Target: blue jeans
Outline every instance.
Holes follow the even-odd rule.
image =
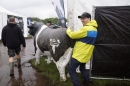
[[[81,84],[79,80],[76,72],[76,69],[79,65],[80,67],[80,69],[82,76],[83,77],[85,82],[89,82],[89,76],[86,69],[85,68],[85,64],[87,63],[81,63],[75,59],[73,58],[71,58],[69,66],[69,74],[74,86],[81,86]]]

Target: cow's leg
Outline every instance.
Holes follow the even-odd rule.
[[[40,62],[39,63],[41,53],[42,53],[40,49],[38,48],[37,48],[36,52],[36,56],[35,54],[36,58],[35,65],[39,64]]]
[[[34,43],[33,41],[34,47],[34,54],[33,54],[35,57],[36,53],[36,49],[37,51],[35,39],[34,37]]]
[[[47,57],[48,58],[44,60],[47,61],[48,64],[51,63],[52,57],[50,52],[48,51],[44,51],[44,53]]]
[[[46,58],[47,64],[50,64],[51,63],[51,59],[52,57],[51,56],[47,56],[47,60]]]
[[[59,71],[60,75],[60,80],[62,81],[66,81],[65,70],[65,68],[69,61],[71,57],[72,52],[72,48],[68,48],[66,52],[64,54],[59,60],[59,61],[56,62],[56,65]]]

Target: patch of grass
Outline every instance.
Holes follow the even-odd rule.
[[[63,82],[60,81],[60,76],[56,66],[53,62],[49,64],[46,63],[44,58],[41,58],[40,60],[40,64],[36,66],[35,63],[35,59],[34,59],[30,61],[33,67],[35,68],[40,72],[42,72],[42,75],[48,79],[51,85],[52,86],[73,86],[72,81],[71,82],[70,78],[67,77],[67,81]],[[94,83],[89,86],[130,86],[130,81],[126,81],[112,80],[100,80],[94,79],[93,82]],[[82,79],[81,74],[78,74],[80,81],[82,81]],[[67,70],[68,71],[66,67],[66,74],[68,73]]]
[[[67,81],[63,82],[60,81],[60,77],[59,72],[55,64],[52,62],[49,64],[46,63],[44,58],[41,58],[40,60],[40,64],[36,66],[35,64],[35,60],[31,60],[31,62],[32,66],[38,70],[38,71],[43,73],[41,74],[48,79],[49,79],[49,81],[52,85],[53,86],[73,86],[71,81],[70,78],[67,78]],[[66,73],[67,75],[67,71],[66,69]]]

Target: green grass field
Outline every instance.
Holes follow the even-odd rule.
[[[51,85],[52,86],[73,86],[72,82],[71,82],[70,78],[67,77],[67,81],[63,82],[60,81],[59,73],[57,69],[55,64],[53,62],[49,64],[46,63],[44,59],[45,58],[41,58],[40,60],[40,64],[36,66],[35,64],[35,60],[34,59],[30,61],[33,67],[37,69],[38,72],[41,72],[44,77],[48,79]],[[94,79],[93,82],[94,83],[89,86],[130,86],[130,81],[126,81],[112,80],[100,80]],[[80,81],[82,81],[82,79],[81,74],[78,74]],[[67,67],[66,69],[66,75],[67,73]]]

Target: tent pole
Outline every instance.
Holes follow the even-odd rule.
[[[90,83],[92,81],[91,76],[92,66],[93,58],[93,54],[90,60],[90,66],[89,71],[89,75]],[[92,9],[92,20],[96,19],[95,18],[95,8],[93,4]]]
[[[73,32],[74,30],[74,4],[75,0],[67,0],[67,7],[68,19],[68,25]]]
[[[117,80],[124,81],[122,80],[130,81],[130,79],[126,78],[109,78],[97,77],[90,77],[93,79],[106,80]]]
[[[90,60],[90,64],[89,73],[89,80],[92,81],[91,76],[92,67],[93,55]]]
[[[1,14],[2,20],[2,29],[3,27],[3,14]]]

